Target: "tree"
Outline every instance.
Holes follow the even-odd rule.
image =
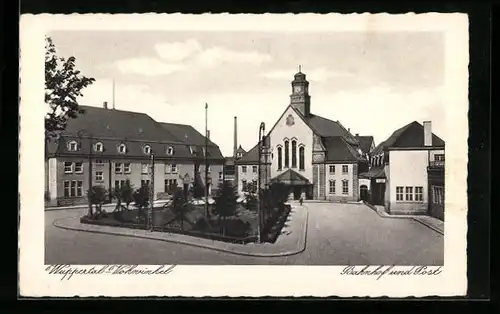
[[[92,186],[87,192],[88,198],[91,204],[96,207],[96,213],[99,214],[102,212],[102,205],[107,199],[107,192],[105,188],[101,186]],[[90,214],[92,217],[92,211]]]
[[[235,187],[229,181],[225,181],[220,183],[215,198],[215,202],[214,213],[218,215],[220,224],[222,218],[222,234],[225,235],[225,229],[226,218],[236,215],[237,205],[237,200],[239,196],[237,191]]]
[[[191,188],[191,192],[194,198],[197,199],[203,198],[205,195],[205,190],[203,182],[200,175],[198,174],[196,174],[193,184]]]
[[[184,190],[176,187],[172,190],[173,195],[172,206],[173,207],[171,207],[176,216],[176,218],[180,220],[181,230],[183,230],[184,214],[187,205],[187,201],[185,197],[185,193]]]
[[[83,113],[83,111],[78,105],[77,98],[83,96],[82,90],[95,82],[94,78],[83,76],[79,70],[75,67],[75,57],[72,56],[67,59],[57,56],[55,47],[50,37],[46,36],[45,41],[45,102],[49,105],[50,109],[45,118],[45,127],[46,137],[53,137],[57,132],[65,129],[68,120],[72,118],[76,118],[79,113]]]
[[[143,218],[144,214],[143,209],[148,207],[149,203],[149,190],[148,186],[141,186],[140,188],[135,191],[134,191],[133,195],[134,203],[138,210],[138,216]]]
[[[126,203],[126,208],[128,211],[130,203],[133,201],[134,193],[133,186],[131,185],[130,180],[126,180],[124,185],[119,186],[115,187],[114,192],[113,190],[113,195],[117,200],[117,204],[116,209],[120,210],[123,206],[122,203]]]

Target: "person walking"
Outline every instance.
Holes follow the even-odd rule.
[[[299,200],[300,205],[302,206],[303,204],[303,197],[301,196]]]

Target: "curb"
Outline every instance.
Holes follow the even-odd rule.
[[[72,227],[64,226],[56,223],[61,220],[70,219],[68,218],[63,218],[57,219],[53,221],[52,225],[58,228],[66,230],[77,231],[99,234],[118,236],[128,237],[152,240],[173,243],[187,245],[200,248],[207,249],[215,251],[223,252],[235,255],[243,256],[260,257],[281,257],[290,256],[302,253],[306,247],[308,219],[309,213],[307,209],[306,215],[304,233],[304,238],[301,245],[301,248],[297,250],[281,252],[279,253],[251,253],[234,251],[234,250],[220,248],[215,246],[198,244],[187,241],[160,238],[144,235],[126,234],[126,233],[106,231],[83,229],[85,228]]]
[[[444,236],[444,231],[441,230],[429,224],[428,224],[421,220],[417,218],[412,218],[412,219],[429,228]]]
[[[413,217],[397,216],[385,215],[381,215],[373,205],[366,203],[365,204],[365,205],[375,211],[379,217],[383,218],[402,219],[411,219],[423,225],[444,236],[444,232],[437,228],[427,223],[426,223],[418,218]]]

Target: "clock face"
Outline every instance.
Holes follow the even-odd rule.
[[[294,90],[295,93],[302,92],[302,86],[296,86],[295,85]]]

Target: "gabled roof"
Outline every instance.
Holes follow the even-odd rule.
[[[356,137],[359,143],[360,148],[362,149],[364,153],[370,153],[370,151],[372,144],[374,141],[374,140],[373,136],[358,136]]]
[[[424,129],[423,125],[416,121],[414,121],[400,128],[393,132],[389,138],[381,143],[373,150],[373,154],[377,154],[381,153],[384,149],[389,148],[414,148],[424,147]],[[437,147],[444,147],[445,143],[443,140],[433,133],[432,136],[432,146]]]
[[[362,161],[367,161],[357,150],[347,143],[343,137],[339,136],[334,136],[332,137],[327,137],[323,138],[323,143],[327,151],[326,156],[326,162],[345,162],[349,161],[353,162]]]
[[[80,114],[75,118],[69,120],[65,130],[61,132],[61,136],[78,136],[78,132],[82,130],[96,138],[104,138],[123,139],[174,142],[180,143],[178,139],[171,133],[165,129],[147,114],[135,112],[79,105],[79,107],[84,110],[84,113]]]
[[[257,164],[259,159],[258,156],[258,144],[257,144],[245,154],[240,158],[236,160],[235,161],[236,164]],[[267,137],[266,138],[267,145],[270,145],[270,139],[271,138]]]
[[[292,169],[288,169],[288,170],[271,179],[271,182],[280,182],[293,185],[305,185],[310,184],[310,181],[306,178]]]
[[[346,141],[350,144],[357,144],[355,137],[347,130],[343,126],[339,121],[335,121],[313,114],[311,114],[305,119],[307,123],[314,130],[316,134],[322,137],[332,137],[339,136],[344,137]]]
[[[240,144],[236,151],[236,153],[238,153],[245,154],[246,152],[242,147]]]
[[[197,159],[204,158],[203,154],[191,154],[189,147],[191,146],[194,152],[201,151],[205,145],[205,137],[189,125],[165,123],[160,123],[143,113],[87,106],[78,106],[85,111],[73,119],[69,120],[65,130],[60,133],[58,140],[52,140],[47,146],[48,153],[60,155],[76,155],[89,154],[91,144],[88,137],[92,137],[92,143],[103,143],[104,152],[91,151],[96,157],[100,155],[104,157],[119,156],[125,158],[131,157],[138,158],[148,158],[143,151],[144,145],[149,145],[158,158],[172,158]],[[219,149],[213,142],[208,141],[207,159],[224,159]],[[67,146],[68,141],[75,141],[80,144],[77,152],[68,151]],[[127,148],[126,154],[118,154],[118,146],[123,143]],[[167,154],[168,147],[172,147],[175,152],[171,155]]]
[[[171,134],[179,141],[188,144],[199,146],[205,146],[205,137],[198,131],[190,125],[161,122],[160,121],[160,125],[164,128]],[[208,139],[207,144],[210,146],[218,146]]]

